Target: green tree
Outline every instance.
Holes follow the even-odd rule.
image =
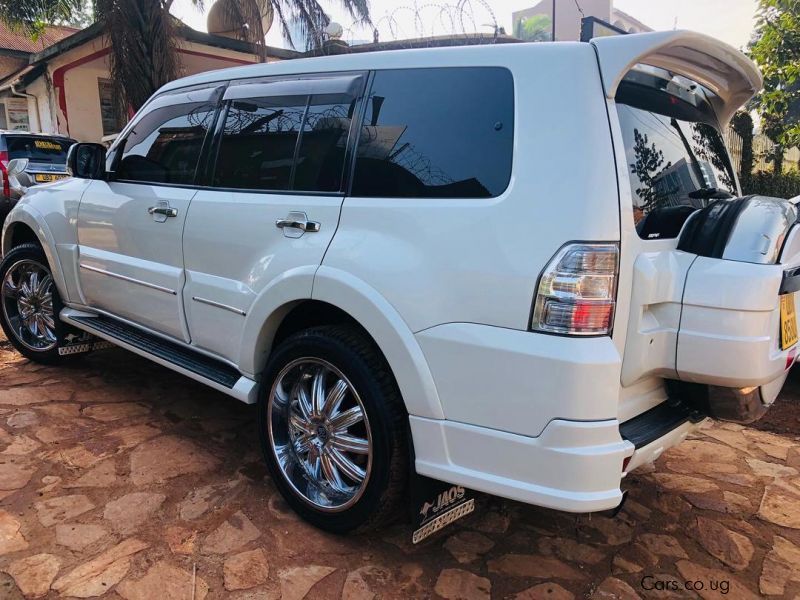
[[[750,55],[759,66],[764,77],[764,89],[754,100],[762,118],[762,128],[765,134],[777,144],[773,158],[776,170],[780,172],[784,148],[800,145],[800,0],[759,0],[755,32],[749,48]]]
[[[92,0],[94,18],[102,23],[111,45],[110,62],[117,103],[123,114],[130,108],[136,110],[161,86],[177,77],[179,65],[176,51],[178,23],[169,13],[173,0]],[[301,31],[312,40],[316,38],[330,21],[318,0],[231,0],[225,2],[224,11],[230,21],[242,24],[240,38],[253,44],[262,61],[266,59],[265,33],[261,18],[268,12],[275,16],[285,38],[291,44],[289,23],[299,23]],[[85,13],[85,0],[0,0],[0,20],[15,29],[23,29],[35,38],[47,23],[68,23]],[[368,0],[338,0],[354,19],[369,24]],[[197,7],[203,8],[203,0],[192,0]]]
[[[538,42],[543,41],[550,41],[552,36],[552,20],[548,15],[540,14],[517,20],[515,36],[524,41]]]

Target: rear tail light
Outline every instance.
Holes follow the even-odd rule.
[[[532,330],[570,335],[601,335],[610,334],[613,321],[617,284],[619,257],[619,245],[612,243],[572,243],[562,248],[547,265],[541,277],[535,301],[531,326]]]
[[[8,176],[8,169],[9,157],[8,152],[4,151],[0,151],[0,179],[2,179],[2,192],[5,197],[10,197],[10,184]]]

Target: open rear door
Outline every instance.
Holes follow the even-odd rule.
[[[662,68],[679,73],[696,81],[714,92],[718,99],[715,108],[720,125],[727,125],[732,115],[762,87],[763,80],[755,64],[733,47],[709,36],[684,30],[603,37],[591,40],[597,51],[605,94],[610,99],[615,98],[618,86],[627,73],[637,64],[644,64]]]
[[[683,382],[678,393],[670,386],[670,396],[702,390],[711,415],[741,421],[756,420],[776,397],[796,356],[798,295],[800,288],[800,238],[797,207],[791,201],[760,197],[740,197],[721,134],[733,114],[762,87],[762,79],[755,64],[737,50],[711,37],[683,30],[597,38],[591,41],[597,52],[605,94],[615,110],[610,116],[618,150],[622,225],[621,282],[630,267],[632,288],[621,382],[632,390],[650,377]],[[659,154],[658,166],[639,165],[638,155]]]

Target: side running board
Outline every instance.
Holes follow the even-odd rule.
[[[62,320],[76,327],[131,351],[166,367],[181,373],[249,404],[256,403],[256,382],[241,375],[238,370],[224,362],[205,355],[174,342],[165,339],[118,320],[102,315],[96,315],[68,308],[64,308],[60,315]]]

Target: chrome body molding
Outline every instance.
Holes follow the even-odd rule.
[[[121,280],[136,284],[173,295],[177,295],[177,291],[172,289],[154,284],[130,277],[95,267],[80,263],[80,268],[90,271],[105,275]]]
[[[215,307],[226,310],[232,312],[241,316],[246,316],[247,313],[235,307],[193,295],[192,300],[200,303]]]

